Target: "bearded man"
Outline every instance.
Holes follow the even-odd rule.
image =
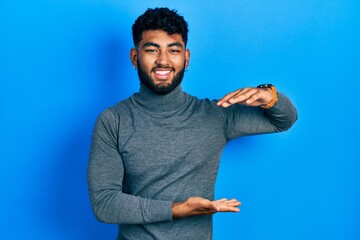
[[[98,118],[94,126],[88,169],[88,182],[91,202],[95,215],[101,222],[119,224],[118,239],[212,239],[212,214],[219,212],[239,212],[240,202],[236,199],[214,199],[214,188],[222,151],[228,142],[242,136],[278,132],[288,130],[297,119],[296,109],[284,94],[276,92],[276,88],[270,84],[263,84],[256,87],[242,88],[228,94],[218,101],[199,99],[184,92],[181,85],[185,70],[189,66],[190,52],[186,47],[187,43],[188,27],[186,21],[176,11],[165,8],[149,9],[136,20],[132,28],[134,47],[130,52],[130,59],[139,76],[140,82],[139,92],[107,109]]]

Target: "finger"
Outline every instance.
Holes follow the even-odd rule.
[[[234,201],[238,201],[238,200],[234,198],[230,199],[224,198],[220,198],[222,199],[215,200],[212,202],[227,202]]]
[[[249,98],[245,101],[246,106],[247,105],[252,105],[261,98],[261,94],[258,92],[254,94]]]
[[[253,94],[257,92],[259,90],[256,88],[251,88],[247,87],[239,90],[235,92],[236,94],[227,95],[226,98],[223,99],[228,101],[222,102],[221,106],[225,108],[237,103],[243,104],[247,104],[246,103],[245,101],[250,98]]]
[[[241,205],[241,202],[237,201],[232,201],[234,202],[228,202],[226,205],[228,206],[237,207]]]
[[[244,91],[234,96],[230,99],[227,101],[231,104],[240,103],[244,103],[249,99],[255,94],[256,94],[257,90],[258,89],[251,88],[247,88],[246,91]]]
[[[237,199],[233,198],[231,199],[227,200],[229,201],[239,201]]]
[[[213,201],[214,206],[217,212],[218,211],[220,210],[220,206],[225,204],[226,205],[225,203],[229,200],[226,199],[220,199],[222,200]]]
[[[204,209],[208,209],[213,210],[214,208],[214,203],[211,201],[207,199],[202,199],[200,205],[201,203],[200,207],[201,205]]]
[[[228,102],[233,102],[234,99],[238,98],[238,97],[243,95],[245,94],[251,90],[252,89],[247,87],[242,89],[241,89],[237,92],[238,93],[232,96],[232,97],[228,99]]]
[[[211,201],[207,200],[206,199],[206,203],[204,200],[204,204],[205,208],[204,210],[207,212],[215,212],[219,211],[218,205]]]
[[[241,202],[234,198],[232,199],[230,199],[229,202],[239,202],[241,205]]]
[[[228,199],[227,198],[223,198],[218,200],[213,201],[213,202],[218,203],[228,201]]]
[[[233,201],[228,201],[218,204],[221,206],[223,206],[236,207],[241,205],[241,202],[236,200],[231,200]]]
[[[240,209],[238,207],[234,206],[224,206],[222,205],[217,207],[219,208],[218,212],[240,212]]]
[[[259,88],[257,93],[252,96],[252,97],[247,100],[245,104],[251,106],[257,106],[268,103],[273,98],[272,94],[272,90],[270,89],[263,89]]]
[[[228,206],[227,202],[228,202],[230,201],[226,198],[223,198],[215,201],[213,201],[214,207],[216,211],[216,212],[220,211],[220,206],[224,205],[225,207],[225,205]]]
[[[240,92],[243,89],[239,89],[235,91],[225,95],[224,97],[219,100],[217,104],[218,106],[222,106],[225,103],[231,98]]]
[[[217,204],[227,204],[229,203],[240,202],[236,199],[231,199],[229,200],[225,198],[220,199],[215,201],[212,201]]]
[[[212,214],[220,210],[218,206],[214,203],[210,201],[201,201],[197,206],[193,207],[192,211],[196,213],[203,214]]]

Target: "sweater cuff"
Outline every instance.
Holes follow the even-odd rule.
[[[147,216],[143,216],[145,221],[150,223],[155,222],[172,221],[172,206],[173,202],[171,201],[153,200],[149,200],[149,207],[148,211],[143,211],[149,213]]]
[[[279,92],[278,93],[278,100],[273,107],[264,110],[267,114],[267,115],[271,116],[272,122],[281,130],[279,131],[284,131],[288,129],[294,124],[298,117],[296,108],[294,106],[288,98],[283,94]]]

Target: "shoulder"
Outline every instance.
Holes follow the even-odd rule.
[[[224,117],[226,114],[226,109],[225,109],[222,107],[217,106],[217,102],[219,102],[215,99],[205,98],[202,99],[188,94],[190,105],[195,110],[198,112],[202,112],[205,114],[215,116]]]
[[[121,117],[128,114],[131,108],[131,97],[124,99],[113,105],[108,107],[99,114],[98,118],[102,119],[106,120],[105,119],[113,121],[115,120],[119,121]]]
[[[120,101],[112,106],[108,107],[101,112],[98,116],[96,121],[97,123],[101,122],[107,124],[113,125],[119,123],[122,116],[128,115],[129,110],[130,106],[129,108],[130,97],[128,98]]]
[[[132,96],[123,100],[108,108],[108,110],[112,111],[112,113],[116,115],[120,115],[124,114],[130,110],[132,106]]]

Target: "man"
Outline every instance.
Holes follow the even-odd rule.
[[[91,202],[95,215],[100,221],[119,224],[119,232],[118,239],[212,239],[212,214],[219,212],[238,212],[240,203],[237,199],[226,199],[214,200],[214,188],[221,153],[226,143],[238,137],[248,135],[284,131],[290,128],[297,119],[297,112],[286,96],[277,92],[273,85],[264,85],[254,88],[243,88],[228,94],[217,102],[206,99],[200,100],[182,91],[181,83],[185,70],[189,66],[190,51],[186,49],[188,28],[184,18],[172,10],[165,8],[149,9],[136,20],[132,28],[135,48],[131,49],[130,56],[132,63],[137,70],[141,84],[139,92],[104,111],[97,120],[94,128],[88,170],[88,180]]]

